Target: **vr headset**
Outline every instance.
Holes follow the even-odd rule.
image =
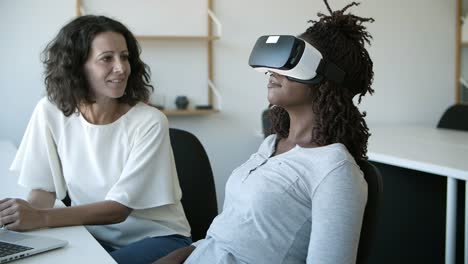
[[[292,81],[309,84],[316,84],[320,82],[324,79],[333,81],[337,83],[342,83],[345,77],[345,72],[332,62],[326,60],[318,50],[307,42],[294,36],[288,35],[269,35],[262,36],[257,40],[249,58],[249,65],[259,72],[274,72],[285,76]]]

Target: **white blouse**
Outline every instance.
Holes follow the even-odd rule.
[[[73,114],[67,117],[53,104],[45,97],[37,104],[10,170],[19,173],[19,184],[32,189],[40,189],[56,193],[58,199],[64,199],[67,190],[74,206],[109,200],[116,201],[134,210],[124,222],[111,225],[87,226],[88,230],[97,238],[115,247],[120,247],[147,237],[162,236],[176,234],[190,237],[190,228],[185,216],[180,200],[181,194],[170,141],[167,118],[158,110],[140,102],[113,123],[104,125],[95,125],[86,121],[81,114]]]

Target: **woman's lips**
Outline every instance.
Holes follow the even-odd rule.
[[[273,77],[270,77],[267,87],[270,88],[274,88],[281,87],[280,83],[272,76]]]

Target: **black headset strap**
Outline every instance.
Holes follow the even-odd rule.
[[[301,83],[308,84],[318,84],[324,79],[333,81],[339,84],[343,83],[346,73],[335,64],[331,62],[324,59],[321,59],[320,63],[316,70],[317,75],[312,79],[308,80],[303,80],[287,76],[286,76],[289,80]]]
[[[344,71],[335,64],[330,61],[323,59],[322,59],[319,64],[317,68],[316,73],[325,77],[325,79],[333,81],[339,84],[343,82],[346,74]]]

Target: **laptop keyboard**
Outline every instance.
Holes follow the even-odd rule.
[[[14,244],[7,243],[3,242],[0,242],[0,257],[2,257],[14,254],[28,250],[32,249],[33,248],[18,245]]]

